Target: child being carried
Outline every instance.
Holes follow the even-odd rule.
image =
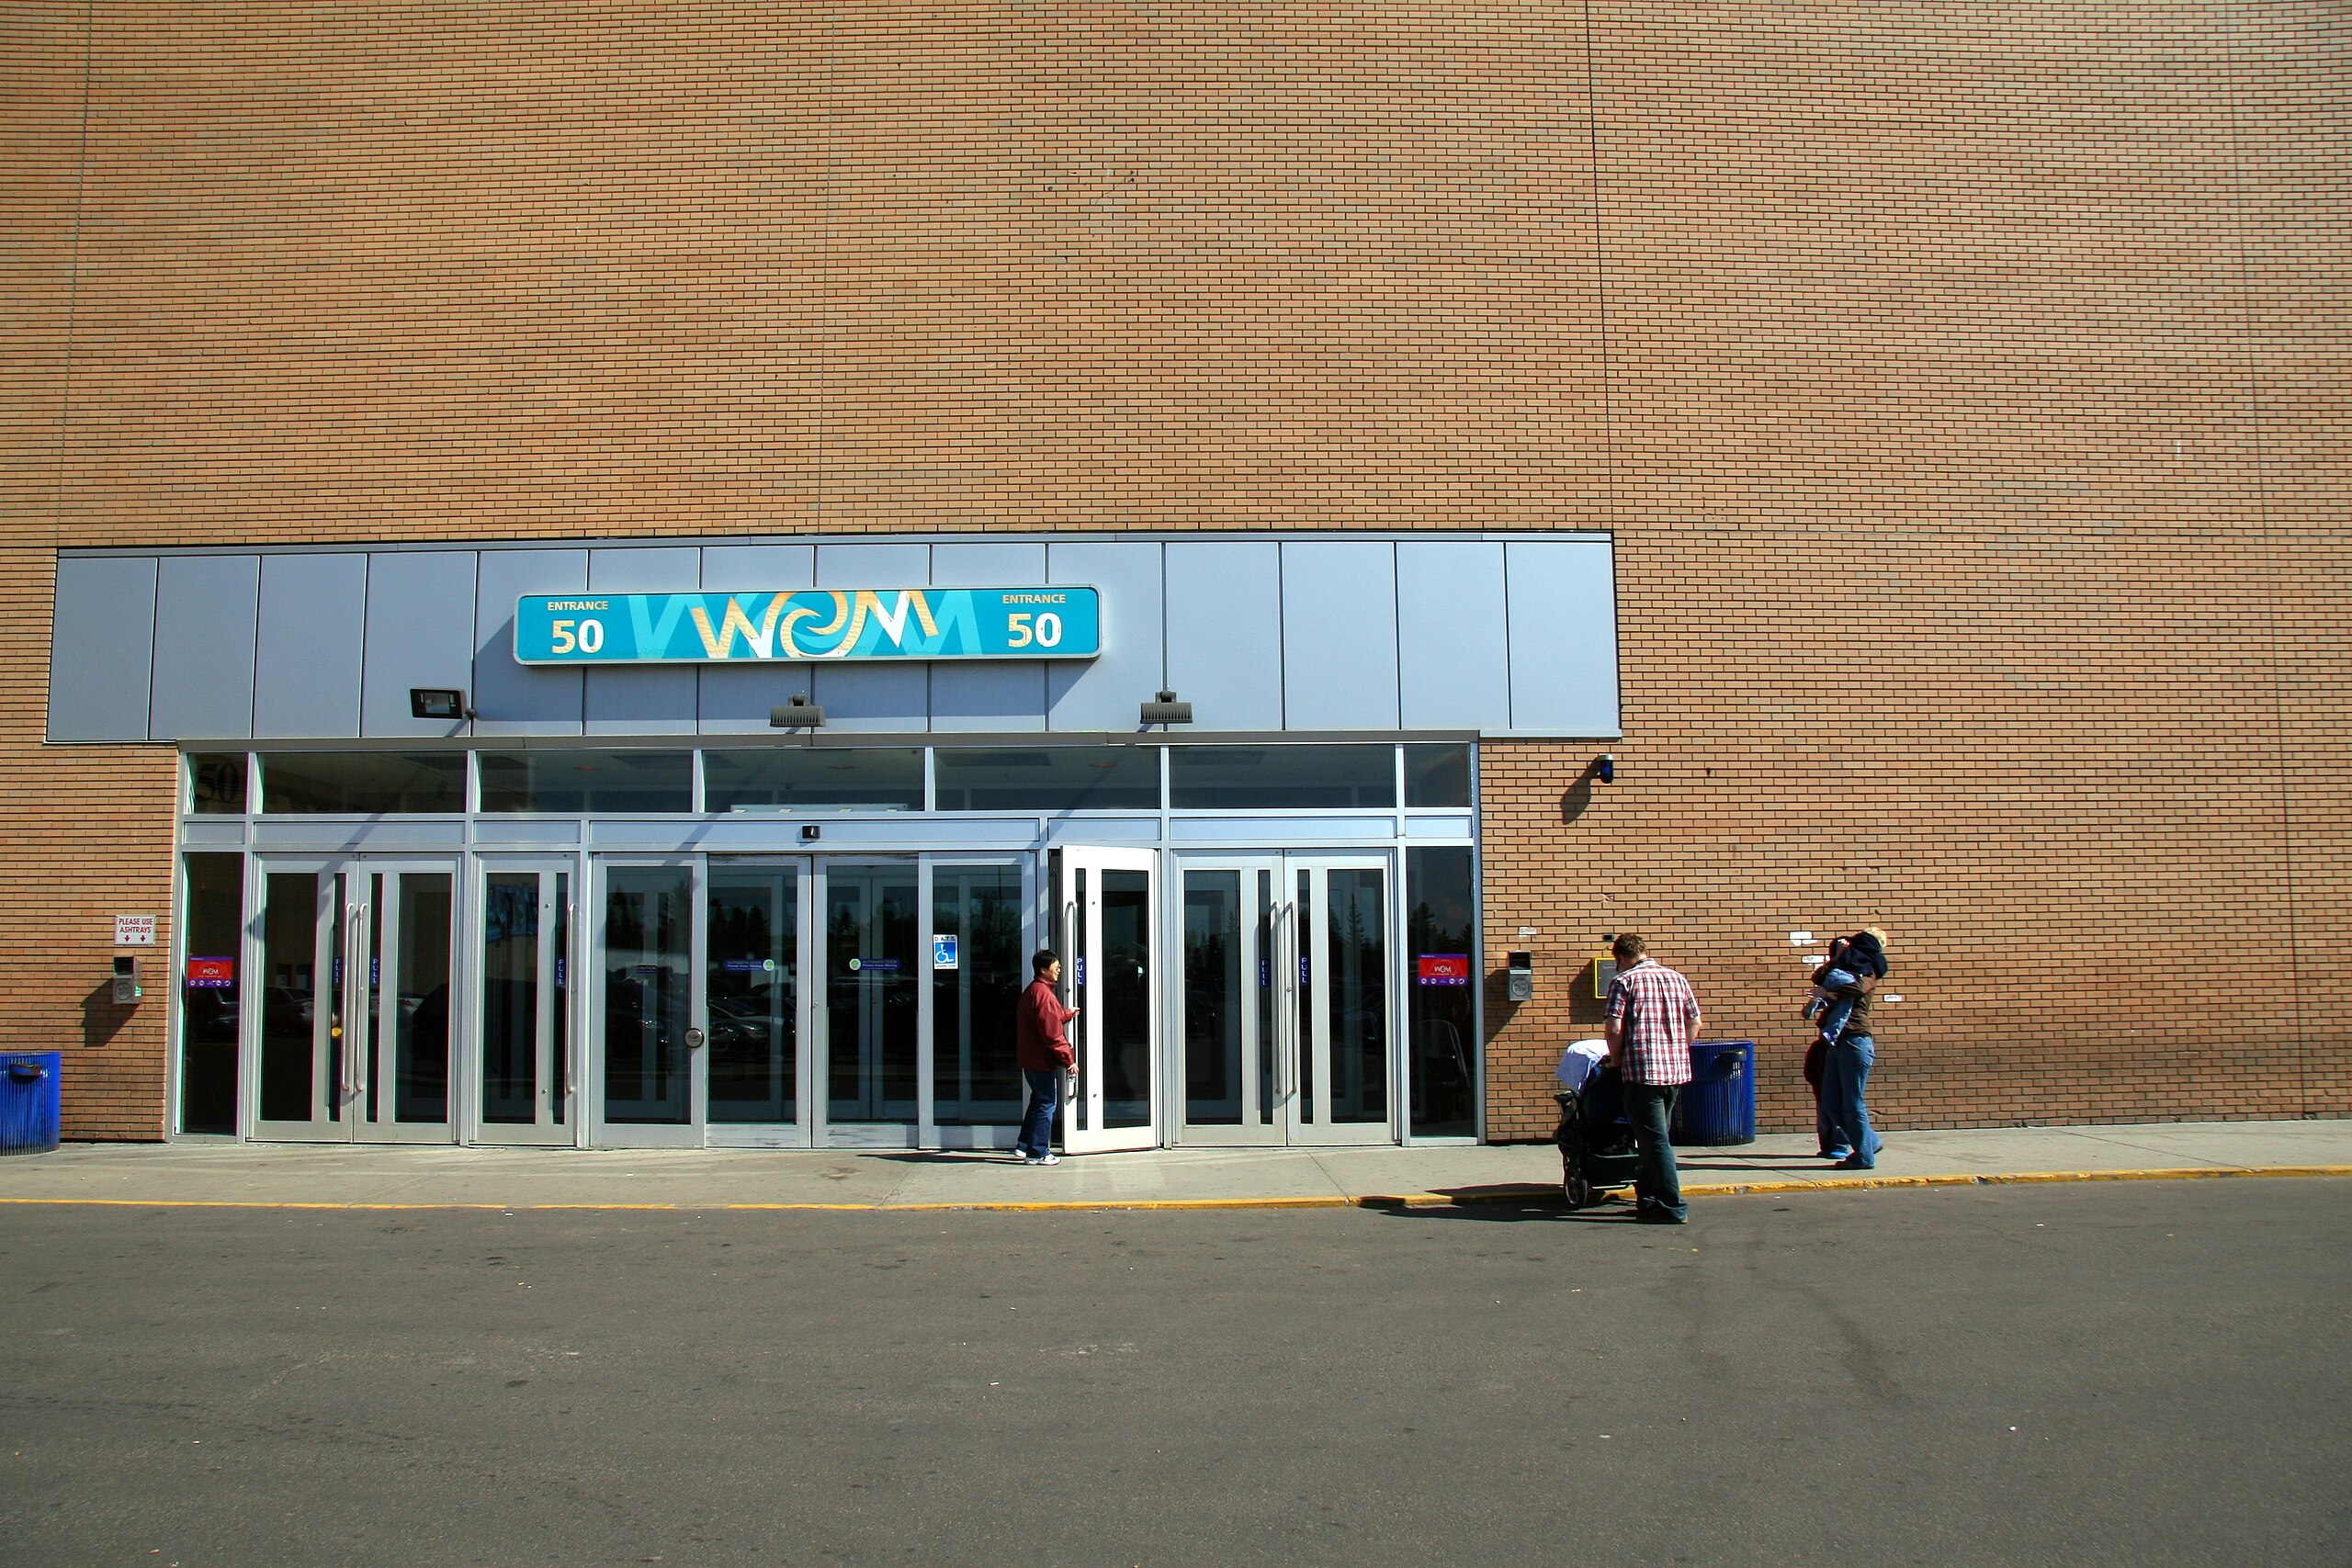
[[[1871,987],[1889,974],[1884,932],[1877,928],[1866,928],[1851,936],[1832,941],[1826,960],[1812,975],[1813,992],[1802,1014],[1807,1021],[1818,1020],[1817,1026],[1822,1043],[1834,1044],[1844,1032],[1857,1005]]]

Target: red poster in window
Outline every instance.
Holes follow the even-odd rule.
[[[1417,979],[1421,986],[1464,987],[1469,985],[1471,962],[1468,954],[1420,954],[1417,961]]]
[[[228,988],[233,987],[235,976],[235,959],[221,957],[191,957],[186,959],[186,980],[188,987],[196,988]]]

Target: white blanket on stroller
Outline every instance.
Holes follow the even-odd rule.
[[[1558,1081],[1566,1089],[1579,1092],[1591,1073],[1597,1070],[1608,1053],[1605,1041],[1594,1039],[1574,1042],[1565,1051],[1555,1073]]]

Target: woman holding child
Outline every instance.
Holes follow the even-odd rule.
[[[1873,926],[1832,943],[1828,958],[1814,974],[1815,989],[1804,1016],[1818,1022],[1818,1036],[1807,1058],[1807,1078],[1816,1085],[1820,1157],[1834,1159],[1841,1169],[1871,1170],[1883,1145],[1871,1123],[1865,1100],[1866,1085],[1876,1057],[1870,1017],[1872,988],[1888,972],[1886,932]],[[1816,1077],[1815,1053],[1821,1056]]]

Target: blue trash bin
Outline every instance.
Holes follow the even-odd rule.
[[[1714,1146],[1754,1142],[1756,1132],[1756,1097],[1753,1067],[1755,1046],[1750,1041],[1695,1042],[1691,1048],[1693,1079],[1678,1098],[1674,1126],[1669,1130],[1672,1143],[1682,1145]]]
[[[0,1156],[43,1153],[57,1149],[60,1143],[60,1086],[62,1054],[57,1052],[0,1053]]]

